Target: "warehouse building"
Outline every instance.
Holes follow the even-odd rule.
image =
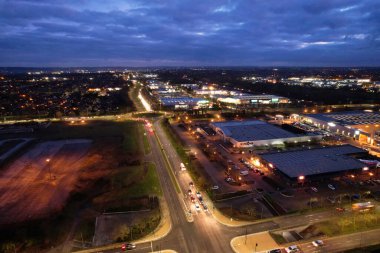
[[[349,137],[352,137],[356,139],[366,143],[373,144],[376,142],[380,143],[380,113],[376,112],[367,111],[352,111],[350,112],[343,112],[320,114],[307,114],[303,116],[303,120],[308,123],[333,133],[338,134]]]
[[[209,106],[209,101],[204,99],[199,98],[187,97],[159,97],[159,102],[162,108],[178,110],[186,110],[195,109],[208,108]]]
[[[239,148],[247,148],[256,146],[271,145],[279,145],[289,142],[287,143],[294,142],[293,143],[310,141],[314,139],[321,139],[323,136],[312,134],[298,134],[290,132],[278,126],[273,125],[259,120],[249,120],[247,121],[232,121],[212,123],[211,126],[223,139],[226,143],[227,142],[231,143],[234,147]]]
[[[316,178],[319,176],[323,176],[336,174],[344,172],[367,169],[365,164],[353,157],[353,155],[366,154],[365,150],[349,145],[343,145],[339,146],[334,146],[319,148],[300,150],[283,152],[269,153],[260,155],[261,159],[268,168],[276,169],[278,170],[287,177],[291,179],[306,179]]]

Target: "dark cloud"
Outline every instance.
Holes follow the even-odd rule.
[[[0,66],[115,66],[128,65],[143,66],[166,65],[289,65],[348,66],[357,65],[378,66],[380,62],[380,34],[380,2],[376,0],[313,0],[309,1],[299,0],[280,1],[276,0],[235,0],[231,1],[169,0],[134,0],[64,0],[0,0]]]

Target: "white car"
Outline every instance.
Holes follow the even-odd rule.
[[[214,190],[218,190],[219,188],[219,186],[215,185],[214,186],[213,185],[211,189]]]
[[[318,189],[315,187],[311,187],[311,190],[315,192],[318,192]]]
[[[201,209],[198,203],[195,203],[194,206],[195,206],[195,210],[199,212],[200,210],[201,212]]]
[[[321,240],[316,240],[312,242],[312,245],[316,247],[320,247],[324,245],[323,241]]]
[[[335,190],[336,189],[332,184],[328,184],[328,188],[332,189],[330,190]]]
[[[196,193],[197,198],[201,198],[202,197],[200,192],[199,191],[197,192]]]
[[[285,250],[287,253],[293,253],[300,252],[300,251],[298,247],[299,246],[293,245],[292,246],[286,247]]]

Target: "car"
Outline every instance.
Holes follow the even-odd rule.
[[[282,252],[281,249],[274,249],[267,252],[268,253],[281,253]]]
[[[215,185],[210,188],[213,190],[218,190],[219,188],[219,186]]]
[[[229,182],[233,180],[231,177],[228,177],[224,179],[226,180],[224,181]]]
[[[328,184],[328,188],[332,189],[330,190],[335,190],[336,189],[334,185],[330,184]]]
[[[123,245],[122,243],[121,249],[122,251],[135,249],[136,247],[136,245],[132,243],[124,243]]]
[[[315,192],[318,192],[318,189],[315,187],[311,187],[311,190]]]
[[[300,251],[297,245],[291,245],[293,246],[286,247],[285,250],[287,253],[293,253],[300,252]]]
[[[202,196],[200,192],[198,190],[196,193],[197,198],[201,198]]]
[[[242,170],[244,171],[240,171],[240,174],[241,176],[245,176],[249,174],[250,173],[246,170]]]
[[[316,240],[312,242],[312,245],[316,247],[320,247],[324,245],[323,241],[321,240]]]
[[[189,196],[190,195],[192,194],[192,190],[190,188],[188,191]]]
[[[189,185],[190,187],[194,187],[194,183],[192,182],[190,182]]]
[[[198,203],[195,203],[194,206],[195,206],[195,210],[199,212],[200,211],[201,211],[200,207]]]

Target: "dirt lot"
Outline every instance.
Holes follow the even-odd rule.
[[[86,164],[86,160],[85,156],[91,144],[91,140],[81,139],[74,140],[54,141],[44,142],[37,145],[28,151],[14,162],[2,170],[0,177],[0,224],[14,223],[37,218],[59,210],[63,207],[70,193],[74,189],[78,176],[78,171]],[[50,159],[48,163],[46,159]]]

